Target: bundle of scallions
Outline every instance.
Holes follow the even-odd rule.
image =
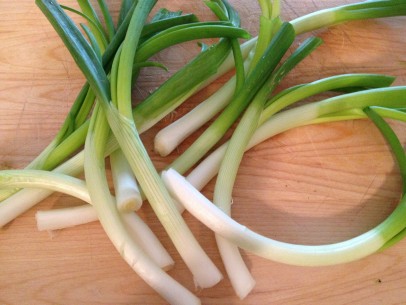
[[[120,5],[119,16],[113,16],[106,1],[99,0],[95,6],[88,0],[78,0],[78,9],[62,5],[55,0],[35,0],[38,6],[60,37],[87,81],[80,91],[54,140],[25,169],[0,170],[0,224],[1,228],[57,190],[84,200],[85,205],[37,212],[36,217],[39,230],[57,230],[98,220],[116,249],[133,270],[170,304],[200,304],[200,299],[166,272],[175,264],[167,250],[142,218],[137,213],[144,201],[148,202],[192,276],[196,287],[209,289],[224,277],[202,247],[182,216],[184,208],[213,231],[226,273],[238,297],[245,298],[254,287],[255,281],[240,254],[239,248],[274,261],[301,266],[321,266],[345,263],[359,259],[393,245],[406,234],[406,158],[403,145],[386,119],[406,122],[406,86],[391,86],[395,78],[386,75],[361,73],[335,75],[282,89],[278,86],[290,72],[322,44],[322,39],[307,33],[347,21],[406,15],[406,0],[378,0],[355,3],[322,10],[291,20],[285,20],[280,1],[259,0],[260,15],[258,37],[253,37],[241,27],[239,12],[226,0],[211,0],[204,2],[215,18],[210,21],[201,21],[192,13],[173,12],[165,9],[156,10],[157,0],[123,0]],[[230,217],[233,189],[244,152],[265,140],[290,129],[306,125],[368,118],[377,126],[391,149],[398,165],[403,183],[402,195],[397,207],[384,222],[363,234],[345,241],[323,245],[298,245],[275,240],[254,232]],[[178,120],[159,131],[155,139],[155,150],[163,156],[169,155],[189,136],[205,125],[205,129],[180,156],[168,163],[166,169],[159,173],[139,135],[158,123],[190,97],[227,73],[231,78],[207,99]],[[164,62],[154,61],[154,55],[167,48],[190,41],[200,41],[200,52],[142,101],[133,106],[133,91],[145,67],[167,70]],[[198,191],[216,176],[212,202]],[[324,92],[335,92],[334,96],[313,102],[301,102]],[[85,22],[79,25],[72,22],[71,14],[77,15]],[[111,171],[112,179],[108,177],[107,170]],[[298,38],[302,42],[295,48]]]

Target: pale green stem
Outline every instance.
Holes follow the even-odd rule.
[[[171,169],[162,173],[163,180],[173,196],[182,203],[189,212],[216,233],[229,240],[240,247],[259,256],[278,262],[292,265],[305,266],[322,266],[346,263],[363,258],[378,251],[383,245],[405,227],[404,217],[406,217],[406,197],[403,197],[399,204],[392,214],[383,222],[373,229],[361,235],[346,241],[325,245],[318,245],[312,246],[291,244],[275,240],[264,236],[254,232],[234,220],[208,200],[180,175],[175,171]]]
[[[120,149],[119,149],[110,154],[110,159],[114,190],[119,211],[134,211],[139,209],[142,205],[142,199],[138,185],[135,177],[128,162]]]

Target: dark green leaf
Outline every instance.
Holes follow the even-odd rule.
[[[55,0],[36,0],[36,3],[50,22],[58,34],[61,38],[77,64],[85,76],[100,101],[108,103],[110,100],[110,95],[109,82],[106,74],[96,54],[72,20],[68,17]]]
[[[182,15],[182,11],[171,11],[165,8],[161,8],[153,17],[151,20],[151,23],[167,19],[169,19],[181,16]]]

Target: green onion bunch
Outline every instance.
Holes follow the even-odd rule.
[[[38,6],[60,37],[86,79],[65,120],[52,142],[24,169],[0,171],[0,227],[5,225],[55,191],[74,196],[86,202],[82,206],[38,212],[36,216],[39,230],[57,230],[98,220],[121,256],[138,275],[170,304],[200,304],[200,299],[165,272],[175,264],[168,252],[137,212],[147,200],[193,277],[196,288],[210,288],[224,277],[192,233],[181,214],[186,209],[213,231],[226,272],[238,297],[245,298],[254,287],[255,281],[240,254],[239,248],[281,263],[305,266],[333,265],[359,259],[393,245],[406,235],[406,157],[404,148],[386,119],[406,121],[406,86],[392,86],[394,77],[377,74],[353,74],[337,75],[279,90],[279,85],[292,70],[323,43],[319,37],[310,36],[297,47],[293,47],[298,36],[345,21],[406,15],[406,0],[380,0],[368,1],[322,10],[291,20],[284,20],[279,0],[258,0],[261,11],[258,36],[253,38],[241,25],[239,14],[227,0],[210,0],[205,2],[215,17],[216,21],[200,21],[195,15],[161,9],[152,15],[157,0],[123,0],[116,25],[105,0],[99,0],[97,9],[87,0],[77,0],[79,9],[61,5],[55,0],[35,0]],[[403,181],[403,193],[397,207],[385,221],[375,228],[350,240],[328,245],[297,245],[270,239],[251,230],[231,218],[232,193],[244,152],[275,135],[299,126],[357,119],[371,119],[387,141],[398,164]],[[155,140],[155,150],[163,156],[169,155],[184,140],[209,121],[208,126],[192,144],[161,173],[157,171],[140,136],[197,92],[231,70],[232,75],[226,84],[184,116],[157,133]],[[154,61],[154,55],[176,44],[209,38],[216,42],[210,45],[201,44],[201,52],[176,72],[140,103],[133,104],[133,88],[145,67],[167,70],[165,64]],[[212,201],[205,198],[199,191],[217,175]],[[329,91],[337,92],[337,96],[303,104],[304,99]],[[76,25],[68,15],[78,14],[87,23]],[[107,177],[106,157],[112,174],[112,184]]]

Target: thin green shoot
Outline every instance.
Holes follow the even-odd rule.
[[[91,29],[91,31],[94,35],[98,45],[101,50],[105,50],[106,46],[108,45],[108,41],[106,37],[102,27],[95,22],[91,17],[80,11],[68,6],[60,5],[64,10],[69,11],[83,18],[88,22]]]
[[[374,123],[384,137],[386,141],[390,147],[393,154],[398,165],[401,178],[402,178],[402,196],[406,195],[406,155],[403,147],[399,139],[396,134],[391,127],[381,116],[375,109],[387,109],[389,108],[378,107],[380,108],[374,107],[367,107],[363,110],[367,115]],[[389,114],[387,111],[385,114]]]
[[[132,14],[132,10],[134,9],[138,2],[138,0],[132,1],[134,0],[122,0],[117,23],[117,26],[120,27],[124,21],[127,16]]]
[[[115,28],[114,24],[113,19],[108,8],[107,4],[105,0],[98,0],[98,3],[103,16],[106,27],[108,40],[111,41],[115,35]]]
[[[92,23],[89,23],[89,27],[90,27],[93,33],[95,33],[98,31],[96,27],[101,30],[101,34],[99,35],[95,35],[98,41],[100,47],[103,53],[109,42],[108,36],[95,10],[89,0],[76,0],[79,5],[83,14],[89,17],[89,19],[93,21]]]
[[[232,16],[236,13],[229,4],[228,2],[224,1],[217,0],[217,1],[212,0],[210,1],[205,1],[206,5],[214,12],[218,19],[222,21],[226,21],[231,20],[233,25],[236,27],[240,27],[240,18],[237,16]],[[243,55],[241,49],[240,45],[237,38],[231,38],[231,45],[233,52],[235,67],[236,82],[235,86],[235,90],[238,91],[243,85],[245,81],[245,72]]]
[[[98,44],[95,37],[91,31],[89,27],[84,24],[80,24],[80,25],[84,31],[89,40],[90,43],[98,58],[102,61],[102,53]]]
[[[406,122],[406,113],[404,110],[400,109],[396,109],[381,107],[369,107],[370,109],[379,115],[383,117],[387,118],[404,122]]]

